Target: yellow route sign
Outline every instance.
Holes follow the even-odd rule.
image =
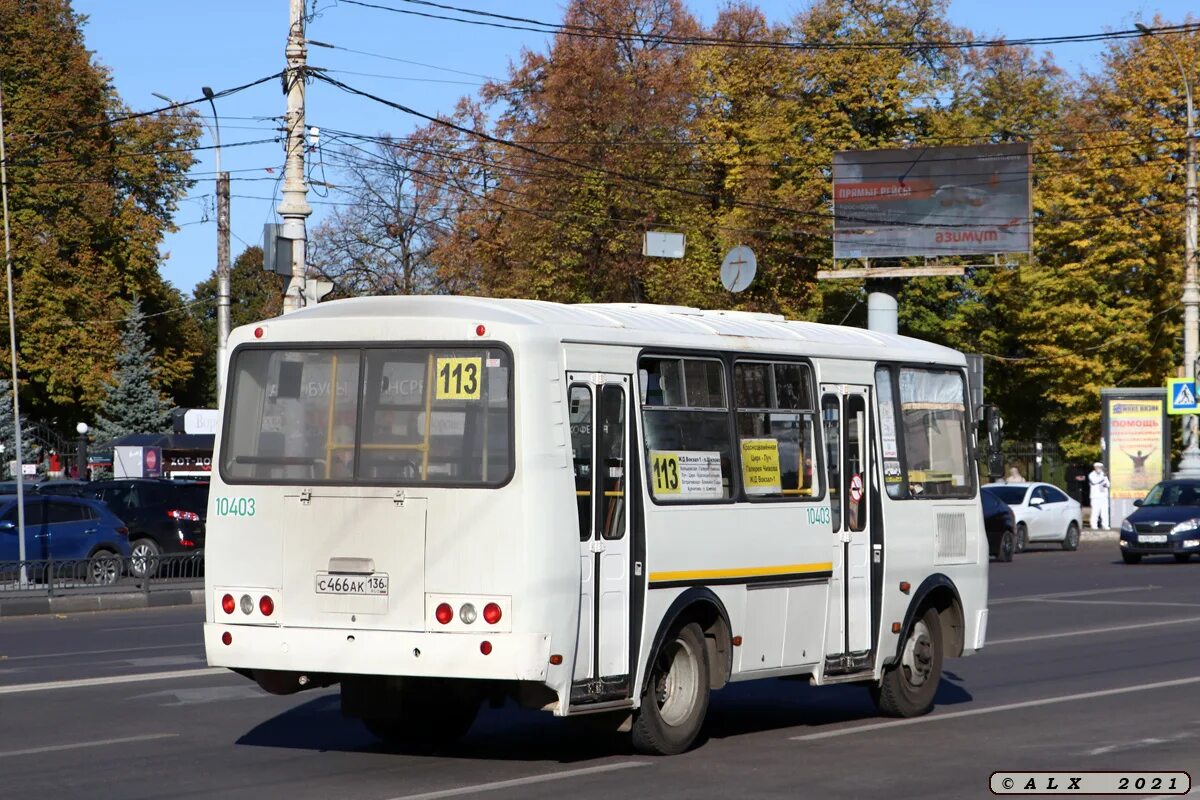
[[[482,375],[482,359],[478,357],[448,357],[437,359],[435,373],[435,400],[479,400]]]

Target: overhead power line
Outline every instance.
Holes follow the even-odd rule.
[[[897,49],[902,50],[958,50],[1004,46],[1033,46],[1118,40],[1163,34],[1186,34],[1200,29],[1200,23],[1166,26],[1141,30],[1136,28],[1123,30],[1082,34],[1004,39],[935,40],[795,41],[736,39],[707,36],[683,36],[632,31],[620,31],[562,23],[555,23],[421,0],[397,0],[408,4],[439,9],[481,18],[469,19],[407,9],[359,0],[340,0],[345,4],[394,13],[488,27],[585,38],[615,40],[643,40],[688,46],[698,46],[818,51]]]
[[[711,202],[729,202],[736,206],[770,212],[774,214],[805,217],[825,222],[833,217],[831,213],[782,207],[766,203],[732,199],[725,194],[699,189],[690,189],[663,181],[583,162],[546,152],[483,132],[473,130],[441,118],[418,111],[400,103],[358,89],[321,73],[315,73],[314,77],[352,94],[358,95],[451,130],[528,154],[538,158],[588,172],[606,175],[627,182],[698,198]],[[906,222],[898,223],[909,227],[928,227],[939,228],[972,227],[978,225],[978,219],[970,223],[932,223]],[[850,223],[857,222],[877,227],[888,224],[882,220],[838,215],[839,220]]]

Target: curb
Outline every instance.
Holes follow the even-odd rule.
[[[132,592],[89,595],[71,595],[52,597],[29,597],[0,599],[0,619],[23,616],[151,608],[203,604],[205,597],[204,589],[172,589],[149,592]]]
[[[1081,531],[1081,541],[1117,541],[1119,538],[1119,531],[1115,529],[1107,529],[1093,530],[1090,529]]]

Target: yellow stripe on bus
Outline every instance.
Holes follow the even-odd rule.
[[[649,576],[650,583],[674,581],[739,578],[817,573],[832,571],[832,562],[775,566],[709,570],[700,570],[661,572],[652,572]]]

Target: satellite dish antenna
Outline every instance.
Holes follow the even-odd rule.
[[[721,281],[725,288],[731,292],[741,292],[749,286],[756,274],[756,258],[753,252],[748,246],[738,245],[731,249],[725,256],[721,266],[720,273]]]

